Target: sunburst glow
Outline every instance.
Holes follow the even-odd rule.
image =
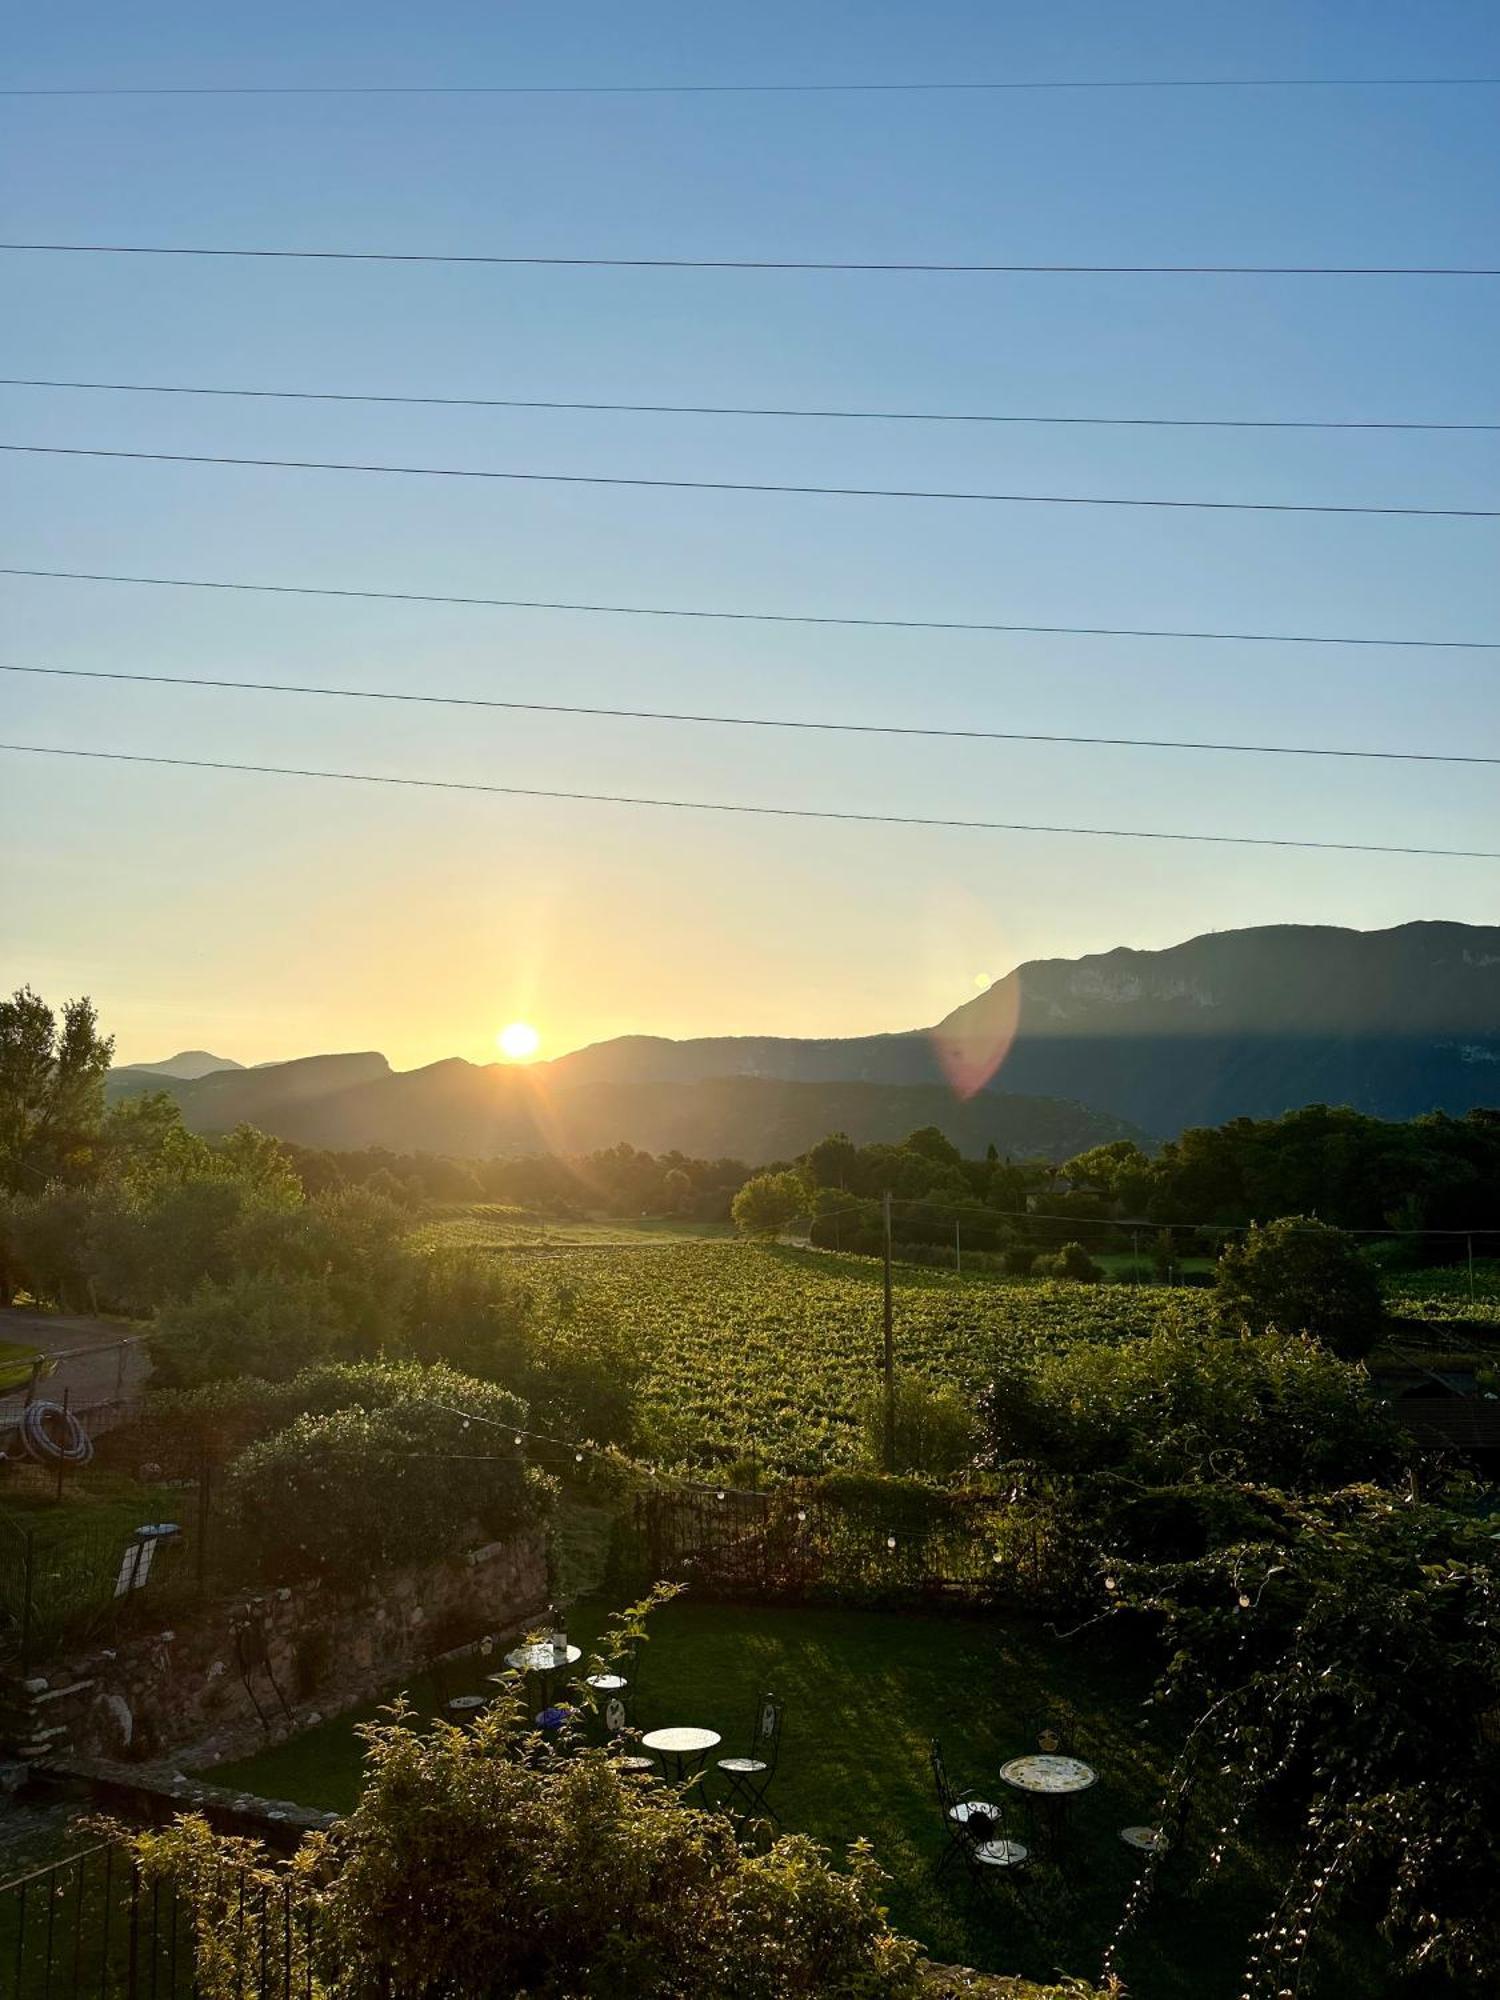
[[[517,1021],[505,1026],[496,1036],[497,1045],[504,1056],[510,1061],[525,1062],[534,1057],[540,1045],[540,1035],[536,1028],[527,1022]]]

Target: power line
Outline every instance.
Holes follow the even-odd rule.
[[[1500,277],[1500,267],[1456,266],[1177,264],[1128,264],[732,258],[408,252],[270,247],[192,246],[17,241],[0,243],[0,251],[57,254],[503,267],[873,274],[1147,276],[1358,277]]]
[[[1361,431],[1486,433],[1500,431],[1500,422],[1443,422],[1419,420],[1190,418],[1031,413],[996,413],[601,401],[291,390],[175,384],[0,377],[0,387],[199,397],[395,406],[880,422],[1020,426],[1319,431]]]
[[[1500,519],[1500,509],[1223,500],[1121,496],[1088,496],[964,490],[887,488],[547,472],[507,469],[439,467],[370,462],[330,461],[83,447],[65,447],[3,442],[0,451],[17,454],[130,461],[521,483],[681,491],[710,491],[766,495],[881,499],[1041,506],[1415,518]]]
[[[1203,641],[1212,642],[1475,651],[1500,651],[1500,640],[1445,639],[1166,628],[1116,628],[968,620],[911,619],[503,598],[435,592],[398,591],[225,579],[196,579],[9,566],[0,566],[0,575],[168,588],[555,612],[581,614],[865,629]]]
[[[1454,753],[1172,739],[1149,739],[1034,731],[1012,731],[673,711],[308,684],[270,683],[224,678],[0,663],[0,673],[151,685],[332,698],[682,724],[867,735],[1103,747],[1469,765],[1500,765],[1500,756]]]
[[[17,86],[0,89],[0,96],[38,98],[141,97],[490,97],[901,94],[952,94],[1397,88],[1473,88],[1500,85],[1500,76],[1440,76],[1210,77],[1115,79],[1080,78],[956,81],[707,83],[439,85],[235,85]]]
[[[428,790],[789,819],[923,827],[969,831],[1035,833],[1085,837],[1452,858],[1500,860],[1500,851],[1458,850],[1276,837],[971,820],[953,818],[628,795],[299,767],[293,767],[30,744],[0,743],[0,752],[103,761],[150,766],[300,778]]]

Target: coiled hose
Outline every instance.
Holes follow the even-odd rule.
[[[94,1455],[94,1443],[72,1410],[51,1402],[37,1401],[22,1410],[19,1427],[23,1446],[32,1458],[44,1463],[80,1466],[88,1463]]]

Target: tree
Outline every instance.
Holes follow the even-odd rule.
[[[763,1238],[774,1237],[797,1217],[807,1212],[809,1205],[807,1189],[801,1177],[794,1172],[784,1171],[757,1175],[748,1180],[733,1200],[731,1211],[736,1228],[744,1235]]]
[[[1215,1861],[1227,1836],[1259,1809],[1295,1832],[1295,1852],[1275,1871],[1277,1896],[1253,1942],[1242,1989],[1255,2000],[1302,1990],[1302,1963],[1323,1919],[1343,1906],[1361,1927],[1377,1926],[1391,1961],[1392,1988],[1417,1992],[1483,1995],[1500,1991],[1500,1762],[1495,1721],[1500,1714],[1500,1594],[1491,1523],[1364,1486],[1296,1501],[1263,1495],[1278,1522],[1272,1533],[1182,1563],[1123,1568],[1110,1579],[1111,1605],[1162,1624],[1171,1661],[1159,1697],[1193,1717],[1163,1812],[1170,1824],[1202,1782],[1213,1817]]]
[[[1383,1320],[1380,1281],[1349,1236],[1312,1218],[1292,1214],[1264,1226],[1253,1225],[1242,1240],[1225,1248],[1217,1267],[1217,1317],[1226,1329],[1260,1332],[1272,1327],[1288,1333],[1305,1333],[1345,1358],[1361,1358],[1375,1343]]]
[[[958,1148],[935,1125],[916,1129],[903,1142],[905,1150],[914,1152],[939,1165],[956,1166],[961,1163],[962,1156]]]
[[[17,1191],[36,1193],[54,1179],[79,1178],[91,1168],[104,1114],[104,1081],[113,1055],[113,1039],[99,1035],[93,1003],[85,996],[64,1004],[61,1021],[29,987],[22,987],[8,1001],[0,1001],[0,1184]]]
[[[805,1156],[804,1165],[809,1178],[817,1187],[847,1189],[852,1186],[860,1151],[844,1132],[835,1132],[816,1144]]]

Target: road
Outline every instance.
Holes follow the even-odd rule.
[[[54,1361],[39,1392],[47,1400],[61,1403],[65,1389],[69,1406],[79,1410],[132,1400],[140,1391],[150,1370],[147,1344],[131,1335],[128,1323],[81,1316],[42,1313],[13,1308],[0,1308],[0,1340],[35,1349]],[[25,1382],[0,1398],[0,1428],[13,1421],[25,1399]]]

